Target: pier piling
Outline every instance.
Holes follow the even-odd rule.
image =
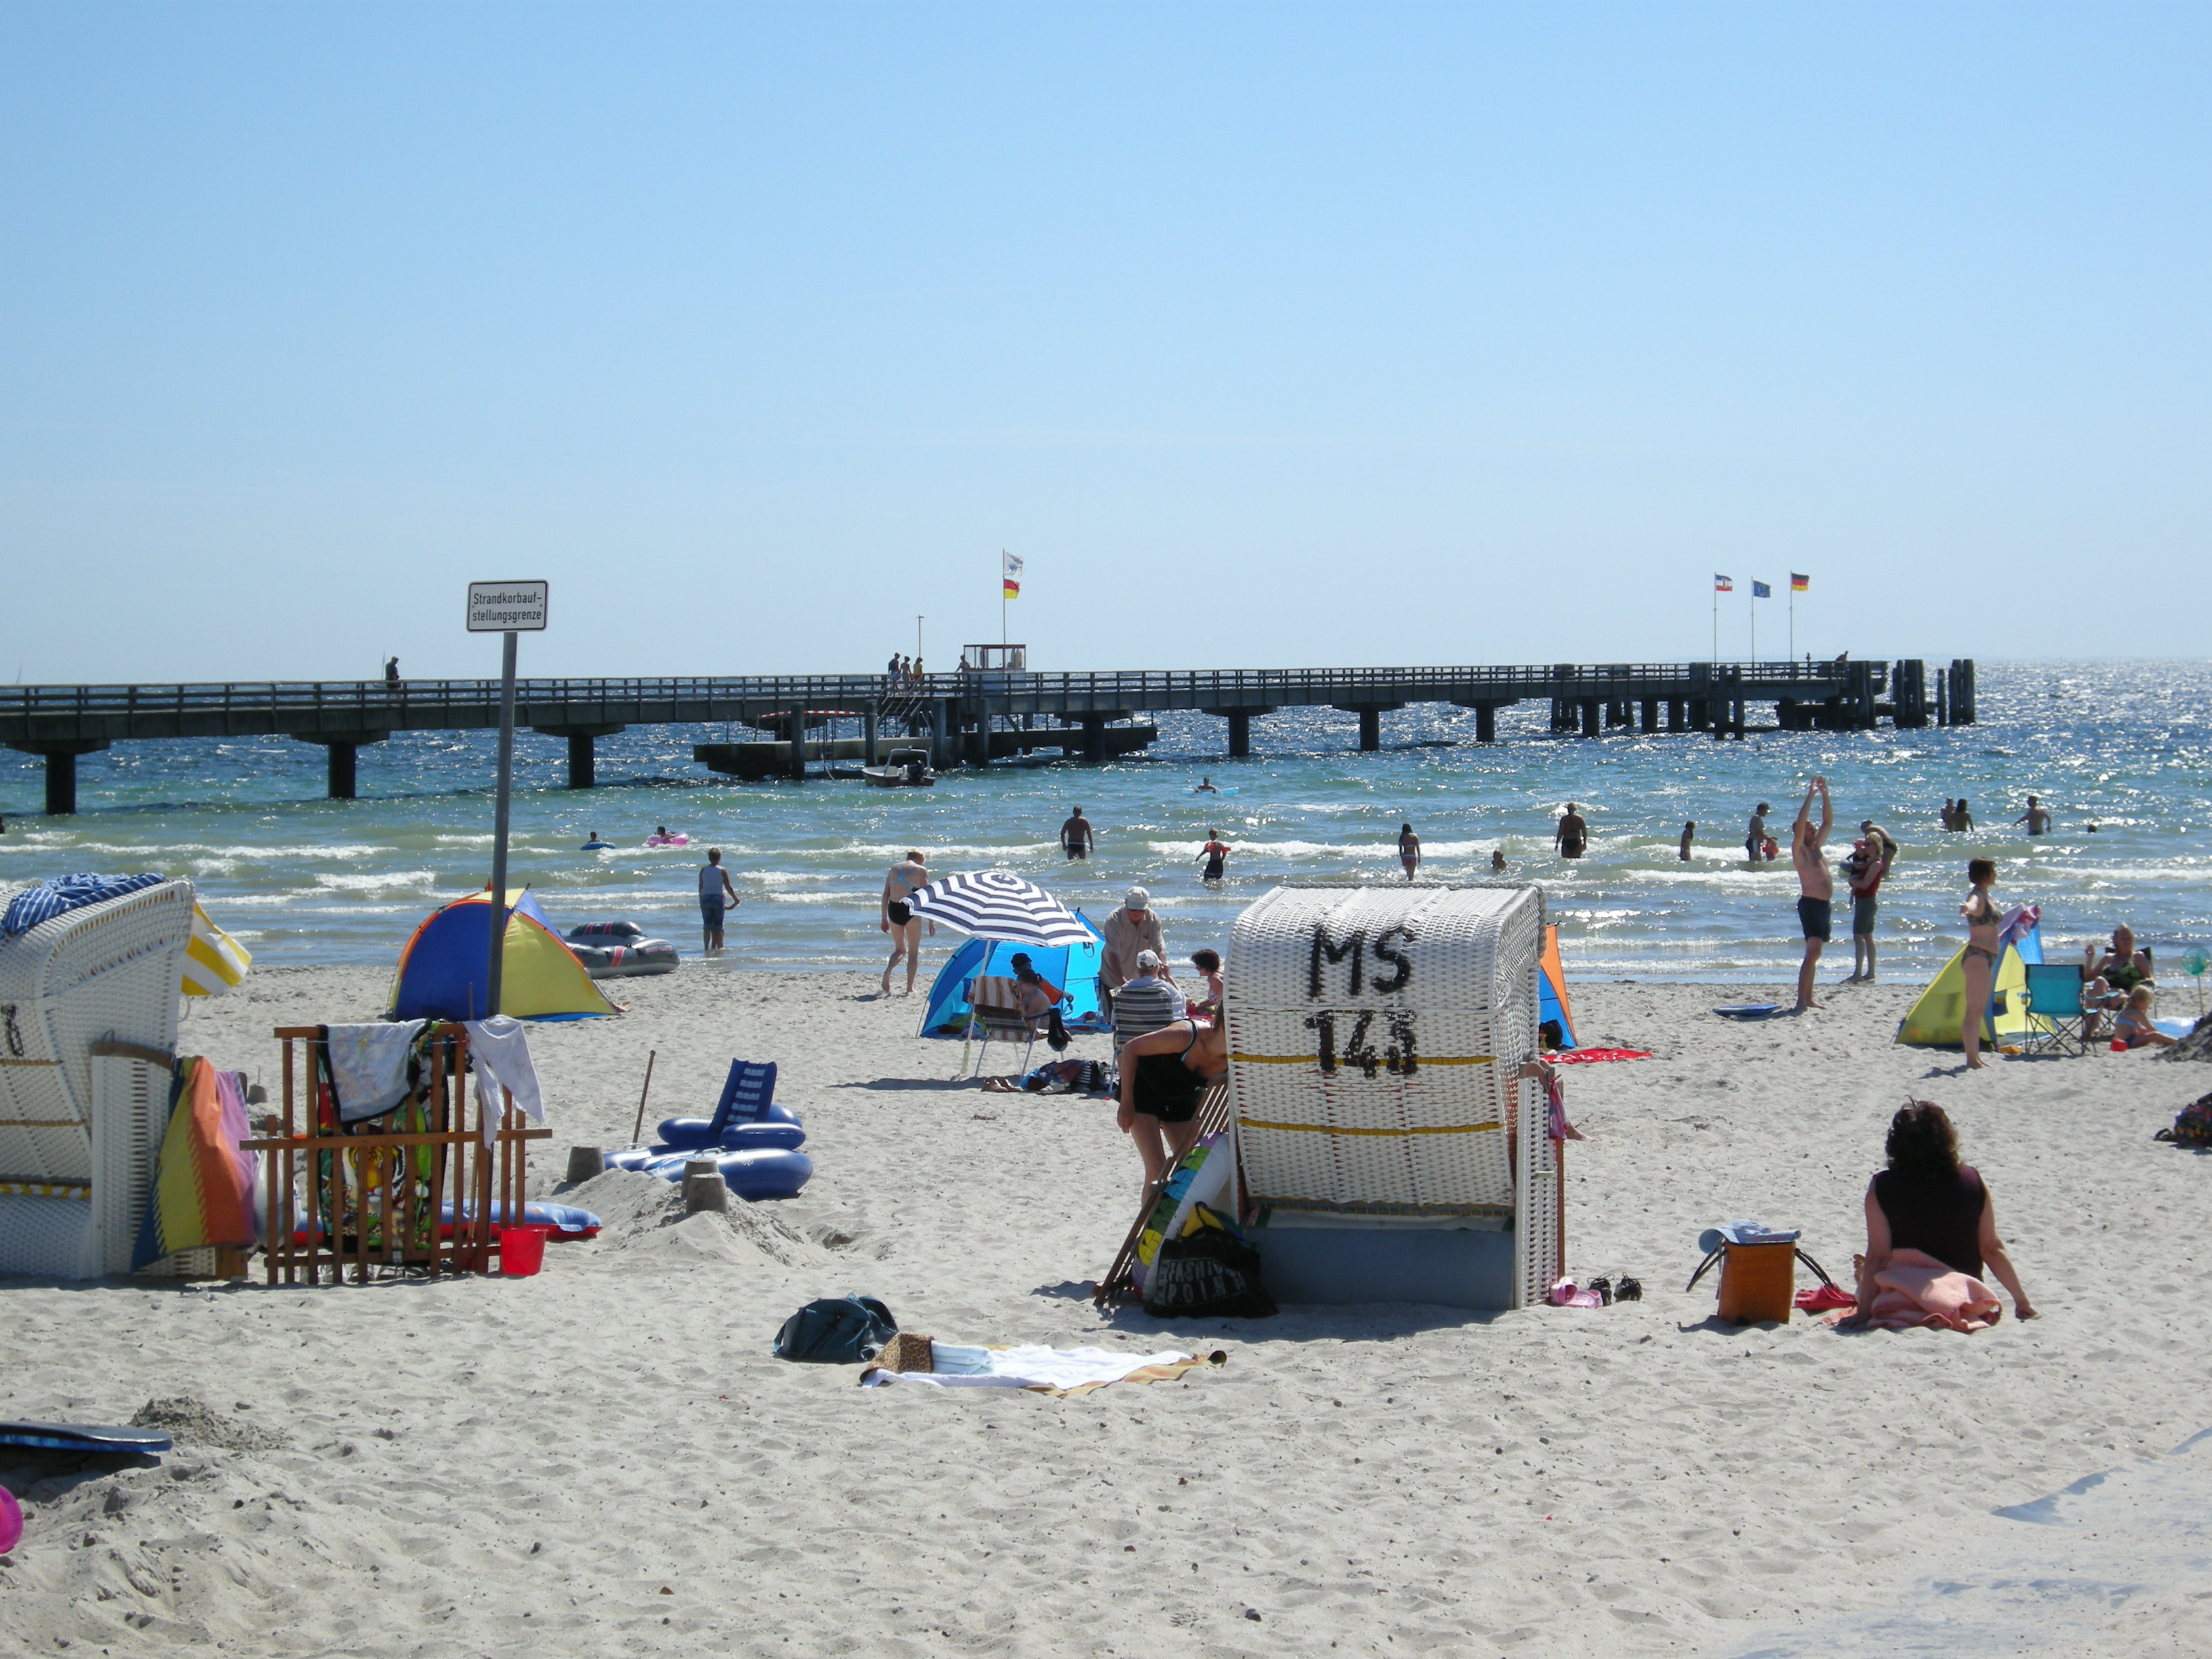
[[[106,742],[46,744],[34,748],[26,744],[13,745],[23,751],[42,755],[44,760],[45,810],[47,816],[70,816],[76,811],[77,757],[83,753],[101,751],[109,746]]]
[[[1254,711],[1237,709],[1226,712],[1228,726],[1228,753],[1231,758],[1241,759],[1249,757],[1250,753],[1251,726]]]

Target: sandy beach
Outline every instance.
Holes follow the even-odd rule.
[[[1165,1328],[1133,1310],[1102,1319],[1087,1297],[1131,1218],[1139,1165],[1102,1101],[989,1095],[951,1081],[960,1046],[915,1038],[915,1001],[877,999],[872,976],[695,970],[624,985],[625,1018],[532,1030],[555,1134],[532,1166],[538,1192],[555,1189],[570,1144],[624,1145],[649,1048],[659,1054],[649,1117],[705,1109],[732,1054],[780,1062],[780,1098],[805,1115],[818,1175],[801,1200],[676,1221],[649,1178],[606,1176],[576,1194],[610,1222],[597,1242],[556,1247],[539,1278],[335,1287],[1,1281],[0,1416],[123,1422],[152,1398],[198,1400],[214,1416],[156,1468],[110,1470],[0,1455],[29,1530],[0,1569],[0,1629],[14,1651],[149,1653],[193,1644],[260,1654],[948,1653],[1812,1653],[1942,1580],[2058,1534],[1997,1510],[2033,1504],[2100,1472],[2157,1462],[2204,1426],[2204,1163],[2149,1139],[2212,1075],[2140,1055],[2008,1061],[1961,1076],[1954,1055],[1891,1046],[1911,987],[1836,988],[1815,1014],[1736,1026],[1708,1012],[1745,989],[1626,983],[1574,988],[1584,1042],[1652,1049],[1652,1060],[1571,1068],[1571,1269],[1641,1278],[1642,1304],[1484,1316],[1413,1306],[1285,1310],[1273,1320]],[[1842,1334],[1809,1320],[1738,1331],[1714,1319],[1711,1281],[1685,1295],[1701,1228],[1739,1215],[1796,1227],[1832,1273],[1847,1273],[1888,1114],[1911,1092],[1950,1110],[2042,1318],[1980,1334]],[[951,1340],[1226,1351],[1219,1370],[1078,1397],[857,1387],[855,1369],[782,1364],[769,1352],[777,1324],[808,1297],[854,1291],[881,1296],[907,1326]],[[2110,1594],[2110,1576],[2043,1597],[2013,1650],[2173,1655],[2212,1648],[2212,1616],[2187,1575]],[[183,1048],[269,1077],[276,1024],[374,1017],[386,979],[365,969],[266,971],[186,1020]]]

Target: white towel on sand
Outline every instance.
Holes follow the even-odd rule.
[[[1172,1365],[1193,1358],[1177,1350],[1138,1355],[1089,1347],[1062,1351],[1035,1345],[990,1350],[991,1369],[987,1374],[956,1375],[873,1370],[862,1376],[864,1387],[907,1382],[943,1388],[975,1387],[1072,1389],[1086,1385],[1115,1382],[1146,1367]]]

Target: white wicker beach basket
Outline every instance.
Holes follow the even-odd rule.
[[[1454,887],[1298,884],[1274,888],[1237,921],[1224,977],[1232,1101],[1243,1176],[1249,1201],[1269,1209],[1370,1218],[1376,1224],[1506,1226],[1515,1231],[1517,1304],[1542,1299],[1556,1271],[1556,1192],[1541,1089],[1514,1075],[1538,1046],[1538,962],[1544,915],[1541,890],[1522,885]]]
[[[182,952],[189,939],[195,895],[191,883],[179,879],[70,912],[0,944],[0,1271],[80,1279],[125,1271],[144,1210],[168,1108],[168,1063],[177,1040]]]

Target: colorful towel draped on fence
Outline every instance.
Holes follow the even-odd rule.
[[[131,1267],[137,1272],[182,1250],[213,1246],[250,1246],[255,1237],[252,1203],[255,1166],[252,1154],[240,1151],[239,1142],[250,1135],[240,1073],[222,1072],[204,1058],[187,1057],[179,1060],[169,1118],[146,1214],[134,1246]]]

